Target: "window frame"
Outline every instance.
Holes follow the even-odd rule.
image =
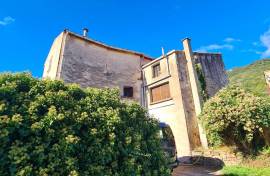
[[[156,78],[160,76],[161,72],[161,67],[160,62],[156,63],[152,66],[152,78]],[[156,72],[155,68],[158,67],[159,67],[159,70]]]
[[[131,86],[124,86],[123,89],[123,96],[121,97],[126,98],[134,98],[134,88]],[[131,96],[126,96],[125,93],[126,88],[127,89],[131,89]]]
[[[150,91],[150,105],[159,103],[167,101],[172,99],[171,95],[170,86],[169,82],[164,82],[164,83],[148,88],[150,89],[149,93]],[[168,94],[169,96],[163,99],[157,100],[158,101],[153,101],[153,89],[166,85],[167,84],[168,86]]]

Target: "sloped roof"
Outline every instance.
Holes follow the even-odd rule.
[[[108,49],[117,51],[125,53],[128,53],[140,56],[144,58],[149,60],[153,60],[153,58],[146,55],[142,53],[134,51],[129,50],[116,47],[111,46],[95,40],[83,36],[75,33],[68,30],[64,30],[64,32],[65,32],[69,35],[71,35],[88,42],[94,44],[95,44]]]

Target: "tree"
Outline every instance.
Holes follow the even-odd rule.
[[[223,89],[215,96],[205,103],[202,113],[200,117],[207,134],[209,142],[212,146],[225,145],[236,145],[241,151],[249,153],[255,151],[260,147],[265,145],[269,145],[270,139],[268,134],[270,125],[270,103],[266,100],[260,97],[257,97],[239,87],[233,86],[229,86]]]
[[[76,85],[65,85],[62,81],[39,80],[32,78],[29,74],[23,73],[21,74],[4,74],[0,75],[0,166],[0,176],[15,175],[87,175],[169,175],[169,171],[167,167],[167,161],[161,148],[158,133],[159,129],[157,121],[147,116],[146,111],[136,104],[125,104],[120,101],[118,90],[88,88],[83,90]]]

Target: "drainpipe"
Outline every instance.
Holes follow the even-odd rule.
[[[142,68],[143,64],[142,66],[142,61],[144,58],[143,54],[140,58],[140,68],[142,79],[141,77],[142,81],[142,87],[141,85],[142,92],[141,97],[142,95],[142,101],[141,99],[142,106],[146,108],[146,104],[145,91],[145,84],[144,73]]]

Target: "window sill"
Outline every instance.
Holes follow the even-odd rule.
[[[134,99],[134,97],[122,96],[121,97],[121,98],[126,99]]]
[[[151,102],[150,105],[153,105],[161,103],[167,101],[174,99],[172,98],[168,98],[166,99],[154,102]]]
[[[158,74],[160,75],[152,76],[152,79],[156,79],[160,77],[161,75],[162,74]]]

